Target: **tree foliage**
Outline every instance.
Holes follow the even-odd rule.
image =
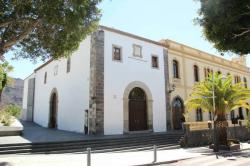
[[[4,54],[5,53],[13,49],[16,53],[16,58],[20,57],[35,60],[39,57],[43,60],[49,57],[57,58],[62,57],[69,56],[72,52],[78,48],[80,41],[81,41],[96,28],[100,17],[100,10],[96,7],[101,0],[0,0],[0,55],[2,59]]]
[[[2,92],[4,88],[6,85],[10,85],[13,81],[9,76],[8,78],[8,73],[12,71],[13,71],[13,67],[10,65],[9,64],[6,60],[5,62],[0,64],[0,101],[1,103],[1,98]]]
[[[240,107],[246,108],[250,108],[246,101],[250,98],[250,90],[246,89],[242,83],[232,84],[233,80],[231,74],[224,79],[223,79],[221,74],[216,73],[214,74],[210,74],[208,78],[194,85],[193,89],[189,98],[186,102],[187,109],[190,110],[200,108],[204,111],[210,111],[214,116],[214,152],[220,151],[219,150],[220,145],[228,146],[227,135],[227,128],[228,124],[226,118],[226,113],[231,111]],[[213,107],[213,91],[214,89],[215,103],[215,110]]]
[[[226,119],[225,115],[229,112],[240,107],[246,108],[250,108],[248,104],[247,105],[247,101],[250,97],[250,90],[246,89],[242,83],[232,84],[233,80],[231,75],[230,75],[223,79],[221,74],[215,73],[214,76],[211,73],[208,78],[200,82],[195,84],[193,88],[189,98],[186,102],[187,109],[190,110],[196,109],[201,107],[203,111],[210,111],[214,114],[215,118],[214,120],[224,120]],[[213,86],[214,84],[215,106],[215,111],[214,113],[213,106]]]
[[[199,18],[197,18],[198,23],[203,27],[203,31],[205,36],[210,42],[214,43],[215,48],[222,52],[229,51],[240,55],[245,54],[250,54],[250,46],[249,48],[250,42],[250,0],[199,0],[201,5],[199,12]]]

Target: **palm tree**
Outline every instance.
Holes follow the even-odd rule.
[[[200,108],[204,111],[208,112],[211,111],[213,115],[214,127],[214,151],[219,151],[219,145],[223,145],[227,146],[227,129],[228,125],[226,117],[226,113],[228,113],[232,110],[236,109],[240,107],[247,108],[249,109],[249,106],[246,104],[248,99],[250,98],[250,91],[244,87],[242,83],[232,84],[232,76],[230,75],[223,79],[221,74],[216,73],[214,74],[210,74],[208,78],[196,84],[195,84],[189,97],[185,104],[186,104],[188,110],[192,110]],[[213,91],[214,89],[215,103],[215,108],[213,108]]]
[[[9,64],[9,63],[5,61],[6,62],[1,63],[0,66],[0,103],[1,101],[2,93],[5,86],[11,84],[12,82],[12,80],[9,76],[8,78],[8,73],[12,71],[13,69],[14,68],[10,65]]]

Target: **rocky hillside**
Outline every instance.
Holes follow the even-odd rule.
[[[0,106],[2,106],[8,104],[16,104],[20,106],[21,108],[22,104],[23,90],[24,81],[23,80],[18,78],[14,78],[14,82],[12,86],[9,86],[5,87],[2,95],[2,100],[0,104]]]

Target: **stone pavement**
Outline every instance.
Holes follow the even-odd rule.
[[[68,141],[82,140],[95,139],[99,139],[118,138],[130,137],[134,135],[107,135],[85,135],[81,133],[72,132],[54,129],[45,128],[38,125],[34,123],[30,122],[21,121],[21,124],[22,122],[24,128],[22,136],[10,136],[0,137],[0,144],[26,143],[47,142]],[[160,133],[143,133],[147,135],[150,134],[152,135],[157,134],[162,134]]]
[[[39,142],[64,141],[77,140],[86,139],[86,136],[82,134],[78,133],[71,132],[59,130],[45,128],[35,124],[35,123],[21,121],[21,124],[22,122],[24,128],[23,135],[21,136],[14,136],[0,137],[0,144],[22,143]]]
[[[71,165],[74,166],[83,166],[87,165],[86,154],[54,154],[46,155],[41,154],[37,155],[16,155],[0,156],[0,162],[5,163],[4,162],[8,163],[12,166],[67,166]],[[153,159],[153,151],[143,151],[139,152],[135,152],[113,153],[99,153],[91,155],[91,166],[124,166],[135,165],[148,164],[152,163]],[[199,153],[190,153],[183,149],[178,149],[176,150],[165,150],[157,152],[157,160],[158,162],[174,160],[179,160],[177,159],[196,157],[202,155]]]
[[[239,152],[235,152],[227,154],[220,155],[216,156],[216,155],[203,156],[185,160],[182,160],[174,163],[168,164],[162,164],[161,166],[169,165],[172,166],[200,166],[198,165],[207,166],[216,166],[220,165],[231,166],[249,166],[250,164],[250,150],[246,150],[248,151]]]
[[[43,154],[21,155],[10,155],[0,156],[0,165],[7,162],[11,166],[66,166],[70,165],[77,166],[83,166],[87,165],[86,154],[74,154]],[[107,153],[96,153],[91,155],[91,166],[119,166],[142,165],[152,165],[153,157],[153,151],[137,151],[139,152]],[[196,148],[181,149],[169,150],[162,150],[157,152],[157,163],[167,163],[165,162],[184,160],[176,163],[171,163],[174,165],[186,165],[180,162],[186,163],[184,161],[192,163],[190,165],[196,166],[196,163],[203,165],[204,163],[211,162],[215,157],[210,149],[206,147],[200,147]],[[246,143],[243,143],[242,146],[243,149],[250,149],[250,145]],[[248,163],[249,158],[243,158],[243,163]],[[190,161],[188,159],[193,158],[195,162]],[[216,162],[220,162],[220,160],[216,160]],[[223,163],[226,159],[221,161]]]

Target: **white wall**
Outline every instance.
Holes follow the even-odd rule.
[[[32,73],[32,74],[28,76],[28,77],[24,79],[23,95],[22,107],[21,118],[23,120],[27,120],[27,104],[28,100],[27,102],[28,96],[28,85],[29,79],[33,78],[35,77],[35,73]]]
[[[104,64],[104,134],[123,134],[123,96],[125,88],[132,82],[137,81],[143,82],[150,89],[153,99],[153,130],[156,132],[161,132],[166,131],[166,113],[165,96],[164,73],[163,47],[150,43],[142,41],[129,37],[115,33],[111,32],[105,30],[105,44],[104,57],[105,57]],[[112,61],[112,44],[117,45],[122,47],[122,62]],[[133,44],[137,44],[142,46],[142,52],[143,58],[137,58],[133,57]],[[159,69],[153,69],[151,66],[151,56],[153,53],[159,57]]]
[[[80,45],[78,50],[71,55],[71,69],[69,73],[66,72],[67,61],[68,60],[64,58],[59,60],[53,61],[36,72],[36,79],[35,100],[34,121],[39,124],[45,127],[48,127],[49,119],[49,103],[51,93],[54,87],[56,88],[58,93],[58,108],[57,121],[58,129],[80,132],[84,132],[84,110],[89,109],[89,85],[90,63],[90,37],[87,37]],[[58,74],[54,76],[54,69],[57,64],[58,66]],[[47,82],[48,83],[44,84],[44,75],[47,71]]]

